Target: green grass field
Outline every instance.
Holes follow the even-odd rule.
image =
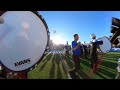
[[[72,60],[72,58],[71,54],[67,60],[65,59],[63,54],[62,53],[58,54],[60,53],[52,53],[48,55],[41,61],[41,62],[37,67],[37,68],[33,70],[28,73],[28,78],[31,79],[68,79],[67,72],[65,69],[63,64],[62,61],[64,61],[66,66],[67,66],[69,70],[73,68],[74,66],[74,64]],[[99,68],[100,68],[98,72],[98,73],[95,74],[91,72],[90,65],[90,58],[84,59],[81,58],[81,62],[80,67],[81,65],[81,70],[77,73],[80,79],[114,79],[116,75],[117,69],[116,71],[117,63],[117,59],[120,58],[120,53],[118,52],[111,52],[107,54],[102,58],[102,62]]]
[[[62,63],[61,60],[63,59],[61,59],[59,54],[49,54],[46,58],[45,57],[37,67],[35,70],[31,71],[30,71],[28,75],[29,79],[67,79],[67,76]]]

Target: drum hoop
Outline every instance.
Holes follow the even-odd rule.
[[[105,36],[103,37],[102,38],[106,37],[104,38],[107,38],[108,40],[110,39],[106,36]],[[104,52],[102,52],[101,48],[100,50],[103,54]],[[110,52],[106,52],[107,53],[111,52],[109,51]],[[111,44],[111,46],[112,46],[112,45]]]
[[[8,68],[3,64],[2,64],[1,60],[0,63],[2,66],[3,67],[12,72],[17,72],[15,73],[19,72],[17,73],[22,72],[26,71],[26,72],[30,71],[31,68],[35,66],[35,65],[40,63],[41,61],[45,56],[46,49],[48,45],[49,41],[49,36],[48,32],[49,34],[49,29],[47,24],[43,17],[36,11],[30,11],[33,12],[36,16],[40,17],[39,18],[45,26],[47,33],[47,43],[44,53],[40,59],[33,65],[27,69],[19,71],[15,71]],[[1,16],[6,12],[8,11],[0,11],[0,16]]]

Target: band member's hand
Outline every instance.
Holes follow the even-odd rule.
[[[78,45],[81,45],[81,42],[78,42]]]
[[[92,44],[92,41],[90,41],[90,44]]]

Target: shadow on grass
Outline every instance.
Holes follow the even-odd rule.
[[[105,77],[98,72],[98,73],[95,74],[104,79],[106,79],[106,77]]]
[[[74,79],[80,79],[80,77],[74,73],[70,73],[71,78]]]
[[[47,60],[41,67],[39,71],[41,72],[44,68],[49,60],[52,58],[52,55],[50,55],[46,58]]]
[[[67,59],[65,58],[63,54],[61,54],[62,57],[66,62],[70,69],[74,67],[74,65],[71,60],[72,60],[72,59],[69,55]]]
[[[116,69],[117,65],[117,64],[113,62],[109,62],[113,60],[114,60],[114,61],[120,57],[120,55],[118,54],[107,54],[109,55],[105,55],[102,60],[102,64],[101,62],[100,66],[105,66],[112,69]],[[98,73],[95,74],[103,78],[104,79],[111,78],[111,79],[115,77],[116,74],[113,73],[104,69],[102,69],[100,68],[98,72]],[[90,67],[90,58],[88,59],[82,59],[81,62],[83,64],[89,67]],[[79,74],[81,77],[85,78],[87,78],[85,77],[89,78],[89,76],[87,77],[87,75],[82,71],[80,71]],[[106,61],[106,60],[110,60],[110,61]],[[105,75],[105,76],[104,77],[104,75]],[[107,78],[107,76],[108,76],[108,77]]]
[[[60,65],[61,59],[60,54],[56,54],[56,61],[55,59],[57,66],[57,79],[62,79],[62,73],[61,75]]]
[[[42,62],[45,62],[47,59],[47,61],[51,59],[52,55],[53,54],[50,54],[47,56],[46,57]]]
[[[115,57],[116,58],[113,58],[103,57],[102,60],[109,60],[111,63],[111,61],[115,62],[119,59]]]
[[[77,73],[84,79],[91,79],[88,75],[81,70],[77,71]]]
[[[67,71],[64,66],[62,62],[62,67],[64,72],[65,72],[66,75],[67,73]]]
[[[102,61],[101,65],[104,66],[108,67],[109,68],[116,69],[117,65],[116,63],[111,62],[103,60]]]
[[[108,71],[101,68],[99,69],[98,73],[95,74],[103,78],[103,79],[106,79],[106,77],[104,76],[103,75],[109,76],[108,77],[113,78],[115,77],[115,74],[112,73]],[[105,66],[112,69],[115,69],[117,65],[115,63],[103,60],[102,63],[100,64],[100,66]],[[82,60],[82,64],[86,65],[87,66],[90,67],[90,63],[88,61],[85,60]],[[103,73],[101,74],[101,73]],[[102,75],[102,74],[104,74]],[[99,73],[100,72],[100,73]]]
[[[114,60],[114,58],[112,59],[111,59],[107,57],[103,57],[102,62],[100,65],[103,66],[105,66],[109,68],[116,69],[117,65],[117,64],[113,62],[109,62],[112,60]],[[88,60],[89,59],[85,60],[83,60],[80,62],[87,66],[90,66],[90,59]],[[106,61],[106,60],[110,60],[110,61]],[[117,58],[115,58],[115,59],[116,59]]]
[[[110,58],[117,58],[115,59],[120,58],[120,54],[108,54],[106,55],[105,56],[105,57]]]
[[[62,62],[62,67],[64,72],[66,73],[64,74],[67,74],[67,70],[65,68],[63,63]],[[61,57],[64,61],[63,57],[64,57],[62,53],[61,55]]]
[[[89,67],[90,67],[90,61],[84,60],[82,58],[81,63],[83,64]]]
[[[71,58],[67,57],[69,58],[65,60],[70,69],[74,68],[74,65],[72,61],[71,62]]]
[[[105,75],[111,78],[114,78],[116,74],[114,74],[108,71],[101,68],[100,67],[99,72],[100,72]],[[106,77],[105,76],[105,78],[106,78]]]
[[[54,62],[56,58],[56,54],[54,54],[54,58],[52,60],[52,65],[50,73],[50,77],[48,78],[53,79],[54,77],[55,66],[55,62]]]

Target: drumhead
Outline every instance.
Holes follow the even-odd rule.
[[[22,71],[30,69],[33,66],[40,61],[40,60],[43,56],[48,43],[48,29],[45,22],[41,17],[41,16],[35,13],[35,10],[34,12],[30,11],[6,11],[0,16],[4,19],[4,23],[2,24],[0,24],[0,60],[3,65],[7,68],[13,71]]]
[[[107,37],[102,37],[102,39],[101,39],[103,42],[103,44],[99,46],[101,51],[104,53],[108,53],[110,51],[111,47],[111,43]]]

